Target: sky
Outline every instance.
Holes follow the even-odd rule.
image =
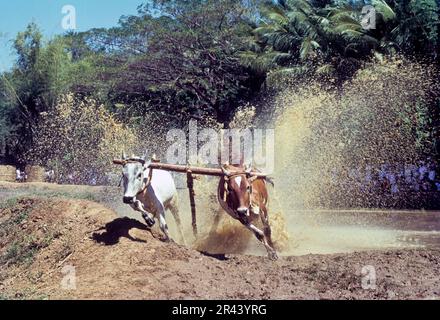
[[[62,34],[66,31],[62,28],[62,24],[63,18],[67,15],[62,13],[63,7],[67,5],[74,6],[76,13],[76,31],[85,31],[92,28],[108,27],[112,27],[117,25],[119,18],[123,15],[136,14],[138,5],[146,1],[144,0],[0,0],[0,72],[10,69],[13,64],[15,58],[12,46],[11,40],[14,39],[17,33],[24,30],[28,24],[33,21],[37,23],[44,35],[46,40],[58,34]]]

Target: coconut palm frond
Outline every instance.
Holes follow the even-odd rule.
[[[346,22],[348,23],[341,23],[335,26],[334,29],[335,32],[343,35],[346,34],[357,34],[362,35],[365,33],[361,25],[357,23],[352,23]]]
[[[396,14],[392,8],[383,0],[372,0],[372,4],[376,10],[376,11],[382,18],[384,22],[388,22],[396,19]]]
[[[312,6],[310,2],[306,0],[289,0],[287,1],[286,1],[290,8],[293,9],[300,11],[305,14],[307,15],[311,15],[314,14],[316,9]]]
[[[310,71],[310,68],[306,65],[301,65],[303,66],[299,66],[284,68],[280,68],[275,70],[271,72],[269,76],[273,78],[282,77],[289,77],[293,78],[297,76],[302,75]]]
[[[320,45],[310,37],[306,37],[303,41],[301,45],[300,52],[300,59],[302,60],[306,60],[312,52],[313,52],[320,47]]]
[[[272,69],[276,67],[276,66],[264,53],[262,54],[258,54],[254,52],[249,51],[246,51],[239,53],[238,58],[239,56],[240,61],[244,66],[249,68],[255,72],[260,73],[265,73]]]
[[[274,5],[270,4],[272,5],[265,5],[261,10],[262,15],[267,18],[273,22],[278,24],[281,25],[285,25],[289,23],[289,19],[286,15],[286,13],[280,6]]]
[[[317,68],[316,71],[317,74],[325,75],[329,75],[335,72],[335,68],[330,64],[326,64]]]

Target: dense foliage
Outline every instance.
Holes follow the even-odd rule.
[[[342,87],[368,60],[399,54],[430,64],[438,65],[439,33],[439,3],[435,0],[374,0],[370,1],[292,0],[265,1],[259,0],[155,0],[140,4],[137,15],[121,17],[119,26],[109,29],[94,29],[80,33],[70,32],[52,39],[44,39],[37,25],[30,23],[27,29],[17,35],[13,45],[17,55],[16,63],[11,70],[0,75],[0,146],[7,162],[18,163],[26,161],[27,151],[38,145],[38,133],[47,122],[47,115],[56,116],[66,94],[71,93],[76,101],[91,99],[102,105],[121,123],[135,127],[144,125],[183,126],[191,117],[202,122],[211,119],[226,125],[231,121],[237,108],[251,101],[262,100],[273,92],[307,78]],[[423,106],[423,110],[429,110],[425,128],[434,146],[438,123],[437,118],[438,107],[434,98],[431,106]],[[375,28],[363,28],[361,7],[372,4],[377,12]]]
[[[56,106],[41,114],[38,129],[35,135],[33,148],[26,154],[26,158],[37,164],[41,164],[55,169],[59,176],[66,178],[71,173],[77,181],[88,182],[94,179],[99,181],[104,179],[103,173],[112,171],[109,167],[109,160],[124,149],[129,149],[137,140],[135,135],[132,131],[118,123],[103,105],[99,105],[89,98],[81,99],[75,98],[72,94],[62,95]]]

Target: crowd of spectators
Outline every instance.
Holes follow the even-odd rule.
[[[349,189],[357,189],[360,191],[380,193],[388,193],[395,194],[411,192],[427,192],[440,191],[440,182],[439,167],[437,163],[429,159],[426,161],[421,160],[416,164],[382,164],[377,166],[367,165],[363,167],[346,169],[342,171],[334,170],[332,174],[333,183],[337,183],[341,186],[345,186]]]
[[[322,197],[322,205],[330,207],[355,207],[398,208],[406,209],[419,208],[425,208],[436,209],[440,208],[440,167],[438,163],[431,159],[417,161],[415,164],[407,164],[385,163],[374,165],[366,165],[355,167],[350,167],[340,168],[332,170],[330,177],[331,183],[331,192],[325,193]]]

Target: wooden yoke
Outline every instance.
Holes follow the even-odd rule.
[[[222,169],[217,168],[191,167],[186,166],[182,165],[174,165],[155,162],[151,163],[149,167],[153,169],[169,171],[181,173],[187,173],[189,169],[193,175],[203,175],[223,177],[225,175]],[[253,177],[262,178],[268,178],[268,174],[257,172],[253,172],[248,175]],[[240,173],[247,174],[246,172],[233,172],[231,173],[236,174]]]
[[[194,183],[195,175],[204,175],[221,177],[225,177],[225,173],[222,169],[218,168],[210,168],[198,167],[179,165],[175,165],[160,163],[154,156],[149,166],[150,169],[162,170],[167,171],[182,173],[187,175],[187,185],[189,192],[190,204],[191,208],[192,220],[192,225],[194,236],[197,238],[198,235],[196,213],[196,205],[195,198]],[[269,179],[267,174],[256,172],[231,172],[231,174],[245,174],[249,176],[253,179],[261,178],[265,179]]]

